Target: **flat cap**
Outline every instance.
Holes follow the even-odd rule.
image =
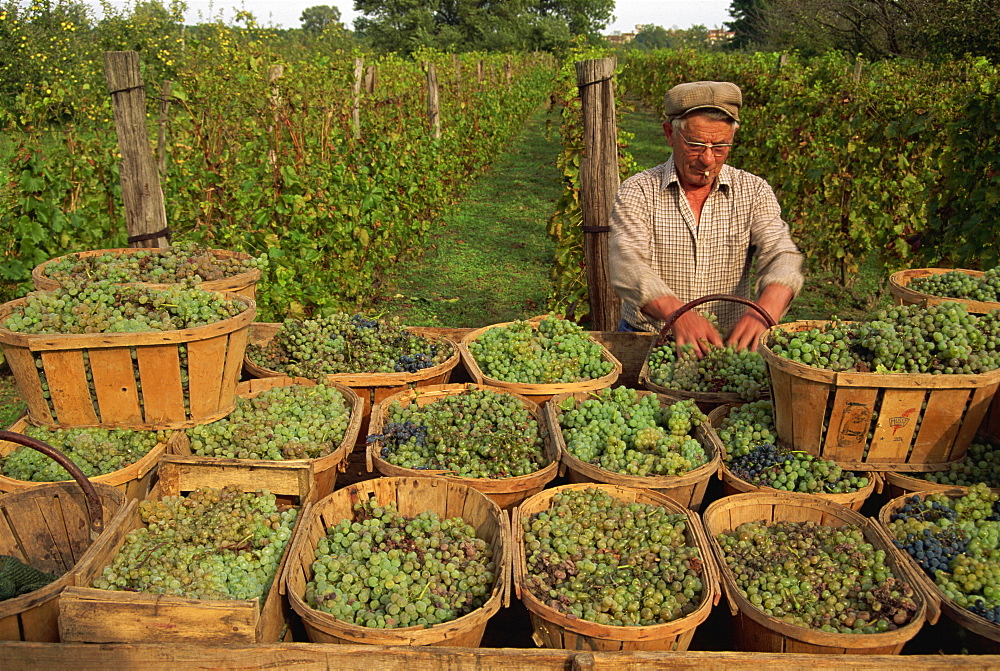
[[[730,82],[704,81],[681,83],[668,90],[665,96],[665,113],[668,121],[681,117],[694,110],[711,108],[720,110],[739,123],[739,110],[742,105],[742,93],[738,86]]]

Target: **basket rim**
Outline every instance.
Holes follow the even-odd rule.
[[[350,386],[394,386],[432,378],[453,370],[460,361],[459,348],[454,340],[442,334],[418,333],[412,330],[416,327],[406,326],[406,330],[428,340],[444,343],[451,347],[452,353],[444,362],[412,373],[404,372],[380,373],[331,373],[326,375],[326,379]],[[249,349],[244,356],[244,366],[248,373],[258,378],[289,376],[285,372],[266,368],[256,363],[251,359]],[[250,326],[250,341],[253,342],[254,335],[263,330],[275,329],[273,333],[262,342],[269,342],[282,327],[282,323],[264,322],[252,322]]]
[[[515,586],[519,597],[529,610],[547,621],[579,634],[591,637],[624,641],[656,640],[669,638],[693,629],[705,621],[721,595],[716,563],[698,515],[664,494],[653,490],[606,483],[579,483],[562,485],[544,490],[528,498],[512,512],[512,548],[515,554]],[[536,507],[541,511],[550,509],[552,497],[562,492],[586,490],[593,488],[603,491],[620,500],[630,500],[622,496],[631,496],[632,500],[662,507],[671,513],[684,515],[687,521],[686,530],[690,543],[698,547],[703,566],[701,599],[699,605],[692,613],[668,622],[642,626],[604,625],[580,618],[574,618],[545,604],[524,584],[527,565],[523,536],[522,517],[533,514]]]
[[[547,431],[542,408],[528,398],[507,389],[470,382],[426,386],[402,390],[387,397],[372,407],[369,429],[381,428],[386,410],[393,401],[412,397],[437,395],[443,397],[460,394],[472,390],[485,390],[514,396],[523,402],[539,427],[539,433],[543,440],[543,453],[550,461],[539,469],[531,473],[505,478],[478,478],[467,476],[449,475],[444,471],[405,468],[391,463],[381,457],[378,440],[366,441],[366,454],[369,472],[375,467],[382,475],[412,477],[437,477],[473,487],[487,494],[521,492],[546,484],[556,477],[559,465],[559,453],[553,442],[551,432]]]

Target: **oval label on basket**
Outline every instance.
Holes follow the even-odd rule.
[[[848,402],[841,417],[841,421],[838,430],[838,445],[843,446],[857,444],[862,437],[867,437],[870,423],[872,410],[867,405],[854,402]]]

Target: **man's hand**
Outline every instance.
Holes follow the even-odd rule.
[[[769,328],[763,317],[754,308],[748,308],[746,312],[735,325],[728,337],[727,344],[731,345],[740,350],[745,349],[756,351],[758,347],[760,334]],[[757,303],[762,308],[777,322],[793,298],[792,290],[783,285],[775,284],[769,284],[763,291]]]
[[[723,341],[717,329],[705,318],[693,310],[689,310],[677,319],[673,325],[673,331],[676,344],[679,349],[682,345],[691,344],[697,357],[702,358],[712,346],[723,347]],[[684,305],[678,298],[670,296],[664,296],[653,300],[641,307],[643,312],[658,320],[665,320],[679,308]]]

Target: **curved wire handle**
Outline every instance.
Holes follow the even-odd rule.
[[[744,304],[756,310],[763,318],[768,327],[774,327],[776,323],[767,311],[751,300],[733,294],[711,294],[693,300],[683,305],[668,316],[654,346],[659,348],[667,341],[669,332],[678,318],[691,309],[707,302],[722,300]]]
[[[16,443],[36,450],[53,459],[71,475],[83,491],[91,523],[91,533],[93,540],[103,531],[103,507],[96,491],[91,482],[78,466],[60,451],[44,442],[19,433],[6,430],[0,430],[0,439]]]

